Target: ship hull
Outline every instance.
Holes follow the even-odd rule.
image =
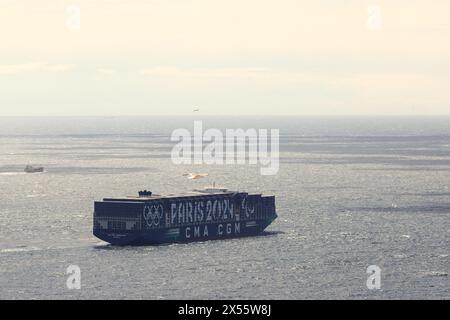
[[[255,236],[260,235],[275,218],[257,221],[249,221],[194,225],[175,228],[166,228],[154,230],[148,230],[137,232],[111,232],[100,230],[94,230],[94,235],[98,238],[113,245],[121,246],[130,245],[155,245],[171,243],[185,243],[199,241],[215,240]]]

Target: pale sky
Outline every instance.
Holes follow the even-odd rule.
[[[450,114],[450,1],[446,0],[222,0],[0,0],[0,115],[125,115],[190,114],[197,106],[202,114],[305,114],[309,115],[422,114]]]

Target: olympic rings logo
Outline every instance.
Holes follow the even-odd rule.
[[[163,213],[163,208],[162,204],[154,204],[150,205],[147,205],[144,207],[143,216],[145,220],[148,227],[157,227],[159,226],[162,219]]]

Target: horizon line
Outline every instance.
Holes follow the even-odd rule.
[[[450,113],[432,114],[242,114],[238,115],[228,114],[200,114],[195,114],[118,114],[120,115],[82,114],[78,115],[72,114],[65,115],[57,114],[29,115],[0,115],[0,118],[33,118],[56,117],[60,118],[67,117],[67,118],[74,117],[84,117],[107,118],[132,117],[293,117],[291,116],[300,117],[433,117],[450,116]]]

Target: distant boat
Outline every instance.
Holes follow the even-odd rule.
[[[36,167],[29,165],[27,165],[24,170],[24,172],[28,173],[32,173],[43,172],[44,170],[44,168],[42,167]]]

